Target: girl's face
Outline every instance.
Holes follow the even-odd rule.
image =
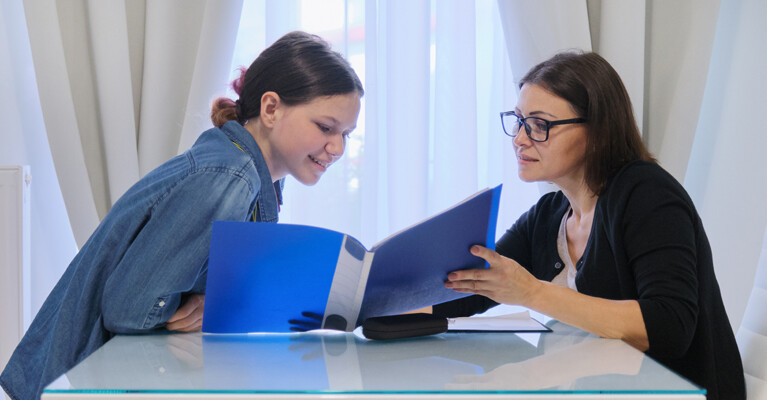
[[[308,103],[294,106],[281,105],[274,112],[272,131],[269,137],[270,146],[270,172],[274,180],[279,179],[289,174],[305,185],[315,185],[325,171],[343,154],[347,137],[355,127],[360,109],[360,95],[355,93],[316,98]]]
[[[587,132],[584,124],[564,124],[550,127],[548,140],[544,142],[535,142],[528,137],[523,127],[513,141],[518,163],[518,174],[521,180],[528,182],[537,181],[546,181],[554,183],[561,188],[565,188],[582,185],[584,181],[586,144]],[[532,116],[551,121],[555,121],[580,117],[572,109],[569,102],[534,84],[526,84],[521,89],[517,106],[515,110],[521,117],[528,117]]]

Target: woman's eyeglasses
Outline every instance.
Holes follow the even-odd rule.
[[[513,138],[517,136],[523,125],[527,134],[532,141],[539,142],[544,142],[548,140],[549,134],[549,130],[552,126],[568,124],[582,123],[587,121],[583,118],[579,118],[551,121],[536,117],[521,117],[513,111],[500,112],[501,122],[505,134]]]

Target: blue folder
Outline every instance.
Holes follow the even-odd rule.
[[[395,314],[467,296],[444,287],[447,274],[454,270],[487,267],[485,262],[469,253],[470,246],[476,243],[494,249],[496,224],[501,190],[500,186],[481,191],[444,211],[390,236],[368,250],[355,238],[336,231],[304,225],[216,221],[213,225],[207,278],[206,299],[202,331],[212,333],[286,332],[321,328],[351,331],[369,317]]]

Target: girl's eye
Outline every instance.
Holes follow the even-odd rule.
[[[326,126],[321,124],[317,124],[318,128],[324,133],[328,133],[332,130],[330,128]]]

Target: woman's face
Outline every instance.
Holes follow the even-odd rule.
[[[273,179],[279,179],[289,174],[305,185],[314,185],[325,171],[343,154],[347,137],[355,127],[360,109],[360,96],[356,93],[320,97],[304,104],[293,106],[282,105],[275,111],[272,131],[270,137],[270,169]]]
[[[518,176],[525,182],[544,181],[555,183],[561,188],[565,188],[583,184],[585,165],[586,142],[587,134],[585,124],[571,124],[557,125],[550,127],[548,140],[544,142],[537,142],[530,140],[523,127],[513,141],[518,163]],[[521,117],[528,117],[532,116],[551,121],[555,121],[580,117],[573,110],[569,102],[534,84],[526,84],[521,88],[517,106],[515,110]]]

